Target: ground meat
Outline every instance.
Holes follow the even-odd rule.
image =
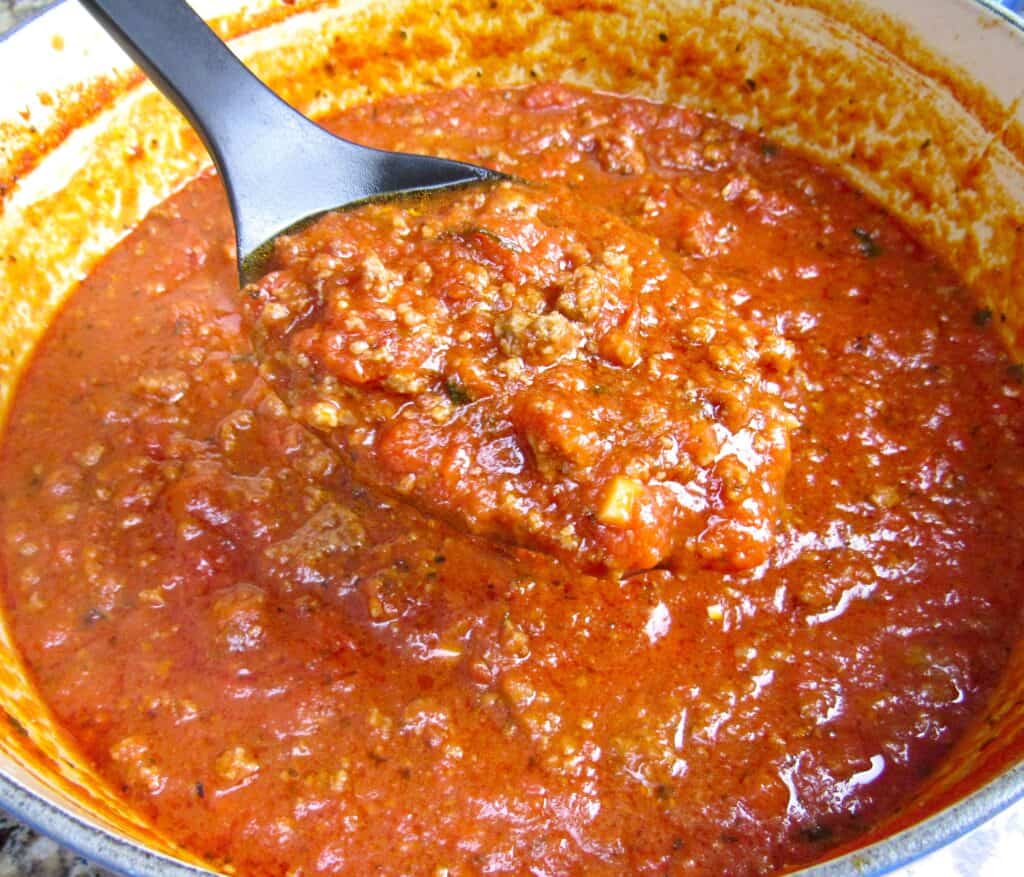
[[[583,334],[579,327],[560,313],[546,313],[535,316],[513,307],[495,320],[494,329],[501,350],[509,356],[519,356],[536,365],[549,365],[574,353],[582,346]]]
[[[328,571],[338,556],[346,555],[362,547],[366,540],[366,531],[356,512],[333,501],[328,501],[318,509],[300,529],[287,539],[272,544],[265,549],[264,554],[268,568],[273,569],[277,575],[285,575],[292,581],[299,584],[322,584],[329,576]]]

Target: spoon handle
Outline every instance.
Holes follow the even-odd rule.
[[[234,221],[241,279],[254,273],[273,238],[298,222],[332,209],[384,195],[497,178],[501,176],[486,169],[449,160],[389,152],[366,147],[332,135],[283,101],[253,75],[184,0],[79,0],[83,7],[92,15],[187,118],[200,135],[216,165],[226,189]]]
[[[204,142],[226,186],[235,222],[239,254],[245,254],[282,229],[260,226],[259,219],[267,212],[249,201],[253,199],[278,199],[303,159],[292,147],[310,138],[309,128],[321,130],[269,90],[232,52],[184,0],[144,2],[137,0],[78,0],[191,123]]]
[[[232,52],[184,0],[162,0],[141,3],[137,0],[78,0],[105,29],[197,130],[222,174],[231,170],[236,156],[243,160],[250,150],[266,150],[268,143],[259,136],[280,131],[281,122],[291,116],[307,121],[262,83]]]

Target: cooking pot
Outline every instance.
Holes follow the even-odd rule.
[[[979,0],[656,0],[294,0],[288,3],[193,0],[250,65],[285,98],[315,117],[376,96],[469,83],[490,85],[553,78],[690,105],[745,126],[828,164],[896,215],[961,274],[985,306],[1008,316],[1000,328],[1012,354],[1024,355],[1024,22]],[[91,267],[155,205],[202,171],[209,162],[197,138],[74,2],[54,6],[0,45],[0,424],[10,403],[17,377],[60,304]],[[202,863],[147,824],[86,764],[41,701],[0,618],[0,806],[103,866],[136,875],[196,875]],[[946,760],[901,810],[806,874],[875,874],[909,861],[960,835],[1024,794],[1024,641],[1018,643],[996,692]],[[392,49],[409,41],[415,46],[414,61]]]

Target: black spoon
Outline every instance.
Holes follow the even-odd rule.
[[[184,0],[79,0],[184,115],[199,134],[215,162],[225,186],[235,224],[239,271],[243,283],[257,278],[275,237],[325,212],[384,197],[506,178],[502,174],[479,166],[438,158],[373,149],[332,135],[287,104],[250,72]]]

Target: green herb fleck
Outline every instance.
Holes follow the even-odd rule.
[[[973,315],[973,321],[975,325],[980,327],[988,324],[991,320],[993,316],[991,309],[985,308],[978,308]]]
[[[865,257],[870,259],[877,258],[882,252],[881,248],[869,231],[861,228],[853,228],[853,234],[857,239],[862,253]]]
[[[203,782],[197,781],[195,784],[195,791],[197,796],[202,800],[205,796],[205,787]]]
[[[745,83],[748,90],[752,92],[756,90],[757,86],[756,80],[752,78],[746,78]]]
[[[780,147],[776,144],[767,140],[765,140],[760,143],[760,150],[763,156],[769,158],[774,157],[780,153]]]
[[[1024,384],[1024,364],[1017,363],[1008,367],[1007,371],[1010,377],[1018,383]]]
[[[20,736],[27,737],[29,736],[28,732],[24,725],[16,718],[8,713],[6,716],[9,723],[12,727]]]
[[[663,43],[667,43],[669,38],[667,32],[662,31],[658,35],[659,40]]]
[[[472,401],[469,391],[460,383],[454,380],[450,380],[445,383],[445,392],[452,403],[458,405],[463,405]]]

